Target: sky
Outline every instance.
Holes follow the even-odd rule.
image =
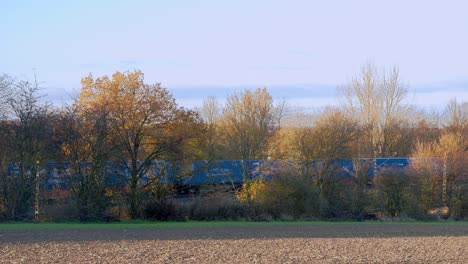
[[[147,83],[159,82],[171,91],[179,104],[188,107],[200,105],[204,97],[214,96],[221,100],[235,92],[267,86],[275,99],[286,98],[290,105],[308,108],[317,108],[338,103],[337,87],[345,85],[360,71],[361,65],[370,62],[383,69],[398,66],[401,77],[411,90],[407,102],[425,109],[441,108],[452,98],[468,102],[468,1],[413,0],[373,1],[312,1],[239,0],[227,1],[206,0],[128,1],[66,1],[0,0],[0,71],[21,79],[36,75],[47,95],[46,99],[58,105],[70,102],[70,96],[76,96],[81,89],[80,79],[91,73],[96,77],[122,71],[142,69]]]

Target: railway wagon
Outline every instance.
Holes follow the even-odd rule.
[[[360,167],[360,172],[371,178],[378,172],[391,171],[396,174],[406,174],[413,159],[407,158],[379,158],[375,159],[346,159],[305,161],[283,160],[222,160],[208,161],[204,160],[194,161],[188,165],[177,162],[155,160],[141,180],[142,184],[151,182],[169,183],[181,187],[195,187],[205,185],[219,185],[228,184],[240,186],[246,178],[251,179],[261,178],[267,181],[272,179],[276,175],[285,171],[292,170],[308,174],[314,177],[314,173],[324,167],[337,177],[344,178],[351,178],[357,173],[356,168]],[[79,180],[79,175],[73,172],[68,162],[47,161],[40,167],[40,174],[47,189],[67,189],[74,182]],[[107,187],[125,187],[130,177],[128,166],[123,162],[106,162],[100,171],[102,180]],[[8,166],[8,174],[11,178],[19,174],[20,164],[14,163]],[[93,165],[89,162],[80,163],[80,171],[86,172],[86,168]]]

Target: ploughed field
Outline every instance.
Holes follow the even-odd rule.
[[[113,227],[104,225],[100,226],[61,228],[0,228],[0,263],[163,263],[361,263],[377,262],[434,263],[468,263],[468,223],[453,224],[393,223],[309,223],[223,224],[211,225],[207,223],[190,226],[176,224],[167,226],[135,225]]]

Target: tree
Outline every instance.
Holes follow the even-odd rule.
[[[312,127],[304,127],[297,130],[294,136],[292,144],[300,173],[307,180],[319,190],[320,198],[328,205],[328,209],[332,209],[339,197],[337,187],[338,179],[336,175],[340,165],[336,163],[338,159],[349,157],[349,145],[356,135],[357,124],[338,109],[327,109],[321,114]],[[325,215],[329,213],[322,210]]]
[[[273,99],[266,88],[261,89],[259,88],[254,91],[247,90],[242,93],[232,95],[228,97],[226,105],[224,109],[222,118],[225,141],[228,149],[234,159],[240,159],[242,163],[242,175],[245,187],[246,196],[246,200],[250,201],[251,197],[250,188],[252,184],[252,180],[250,174],[252,167],[251,161],[255,159],[262,159],[266,157],[266,148],[268,141],[275,132],[278,124],[279,119],[277,115],[280,111],[276,110],[273,104]]]
[[[210,161],[217,159],[220,156],[219,153],[220,144],[219,139],[219,130],[221,118],[221,112],[222,110],[220,104],[217,102],[215,97],[208,97],[203,101],[203,105],[198,111],[199,115],[205,124],[206,131],[205,135],[206,143],[206,158]]]
[[[407,87],[400,77],[398,69],[395,66],[391,71],[387,72],[379,73],[375,66],[369,63],[363,66],[360,74],[353,78],[349,84],[343,87],[342,92],[344,101],[344,105],[348,110],[361,124],[364,128],[366,139],[364,154],[369,157],[389,157],[395,155],[395,149],[391,148],[391,143],[394,139],[395,135],[393,125],[405,118],[404,114],[407,109],[403,101],[408,91]]]
[[[466,168],[468,165],[468,108],[466,103],[459,103],[455,100],[451,100],[447,106],[445,113],[445,126],[440,135],[437,139],[433,141],[419,142],[414,150],[413,157],[418,158],[412,161],[412,167],[416,172],[416,179],[420,185],[421,202],[424,206],[424,211],[436,207],[445,207],[449,216],[456,217],[460,215],[464,203],[468,203],[466,196],[468,193],[468,185],[466,185],[468,178],[468,174]]]
[[[445,117],[446,115],[447,124],[446,124],[448,132],[452,133],[459,137],[461,141],[467,140],[468,134],[468,102],[459,102],[454,98],[447,104],[446,110]]]
[[[12,137],[11,132],[11,124],[8,120],[4,120],[9,109],[8,99],[10,94],[11,88],[11,78],[5,74],[1,74],[0,77],[0,173],[2,189],[0,191],[3,194],[0,198],[0,218],[4,217],[7,213],[6,202],[7,186],[8,188],[7,181],[8,167],[11,160],[10,152],[8,148],[10,144]]]
[[[72,193],[72,197],[78,210],[80,221],[97,221],[102,220],[105,216],[105,211],[108,204],[108,199],[106,196],[106,184],[108,167],[106,164],[112,159],[114,147],[109,136],[108,113],[100,109],[94,109],[86,110],[69,107],[62,110],[59,116],[56,120],[55,131],[55,138],[61,146],[61,153],[57,160],[64,162],[63,168],[59,168],[63,173]]]
[[[1,74],[0,77],[0,118],[3,119],[8,111],[9,106],[10,106],[8,102],[12,92],[13,80],[11,77],[5,74]]]
[[[129,198],[131,218],[137,218],[140,214],[142,180],[154,164],[156,159],[163,159],[177,147],[184,139],[184,134],[171,133],[181,124],[177,122],[179,117],[183,116],[187,119],[196,119],[196,115],[192,112],[178,107],[174,99],[167,89],[163,88],[160,83],[150,84],[144,84],[144,75],[140,70],[123,73],[117,72],[110,78],[106,76],[95,79],[90,75],[82,80],[82,91],[79,97],[78,106],[87,109],[102,107],[109,113],[110,134],[115,138],[115,142],[122,148],[122,157],[130,173],[129,185],[130,191]],[[158,180],[154,179],[154,183],[159,184]]]
[[[11,219],[23,219],[29,217],[28,210],[32,204],[33,198],[36,197],[36,213],[38,210],[38,188],[41,178],[35,177],[38,170],[38,165],[49,157],[52,145],[50,143],[51,134],[49,122],[50,113],[48,105],[40,103],[40,96],[38,95],[40,88],[37,82],[19,81],[12,84],[13,95],[8,97],[8,103],[11,110],[13,119],[4,123],[8,137],[5,146],[9,152],[10,160],[16,162],[14,169],[15,173],[8,178],[3,177],[3,200],[6,206]]]
[[[464,203],[468,204],[468,200],[466,197],[468,194],[468,186],[466,183],[468,180],[468,172],[466,169],[468,165],[468,103],[464,102],[458,103],[456,99],[452,99],[448,104],[446,109],[447,123],[445,130],[440,139],[436,149],[439,155],[443,159],[442,188],[442,196],[444,204],[449,208],[449,214],[453,217],[460,217],[462,204]]]
[[[274,160],[290,160],[294,158],[295,152],[293,148],[293,142],[297,133],[297,131],[303,128],[291,127],[283,127],[278,128],[278,129],[271,138],[268,143],[268,158]]]
[[[304,127],[296,130],[292,144],[294,151],[294,158],[303,164],[303,174],[308,175],[312,172],[310,167],[314,162],[329,163],[327,161],[332,161],[341,158],[345,158],[349,157],[349,145],[351,141],[356,135],[357,124],[351,119],[345,116],[343,112],[337,109],[326,109],[318,118],[315,122],[312,127]]]
[[[396,175],[389,171],[390,172],[385,172],[379,177],[375,181],[375,187],[372,191],[373,195],[374,194],[376,209],[382,212],[391,217],[399,217],[406,207],[409,201],[409,193],[408,189],[409,185],[408,177],[405,175]]]

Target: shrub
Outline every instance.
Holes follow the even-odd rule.
[[[218,191],[219,192],[212,193],[205,196],[200,196],[195,198],[190,202],[186,203],[181,207],[184,207],[183,214],[184,212],[184,218],[191,220],[201,221],[218,220],[254,220],[250,206],[246,203],[241,202],[234,197],[234,195],[226,192]]]
[[[77,208],[72,199],[66,199],[62,199],[52,200],[42,206],[40,211],[41,217],[43,221],[52,222],[63,222],[76,221],[79,217],[79,212]]]
[[[173,191],[172,186],[168,185],[158,184],[149,187],[147,192],[140,194],[144,197],[143,210],[143,218],[147,219],[164,221],[171,220],[176,220],[179,218],[174,204],[172,203]]]
[[[409,177],[405,175],[396,175],[390,172],[386,172],[376,176],[374,180],[374,189],[372,190],[373,198],[373,205],[376,210],[386,216],[394,218],[395,217],[399,217],[401,213],[407,210],[411,204],[410,199]]]
[[[265,188],[260,189],[257,193],[255,201],[256,205],[272,216],[274,219],[278,219],[292,217],[293,219],[306,218],[314,218],[320,216],[320,201],[318,192],[311,182],[296,174],[287,173],[283,173],[274,176],[273,179],[265,184]]]
[[[161,199],[157,200],[151,200],[146,203],[143,210],[143,216],[145,219],[163,221],[174,220],[178,220],[176,208],[171,200],[167,199]]]
[[[260,179],[256,179],[256,180],[249,181],[243,184],[241,189],[236,195],[237,197],[240,201],[249,203],[253,200],[256,200],[258,195],[263,192],[264,192],[267,187],[267,185],[264,181]]]

